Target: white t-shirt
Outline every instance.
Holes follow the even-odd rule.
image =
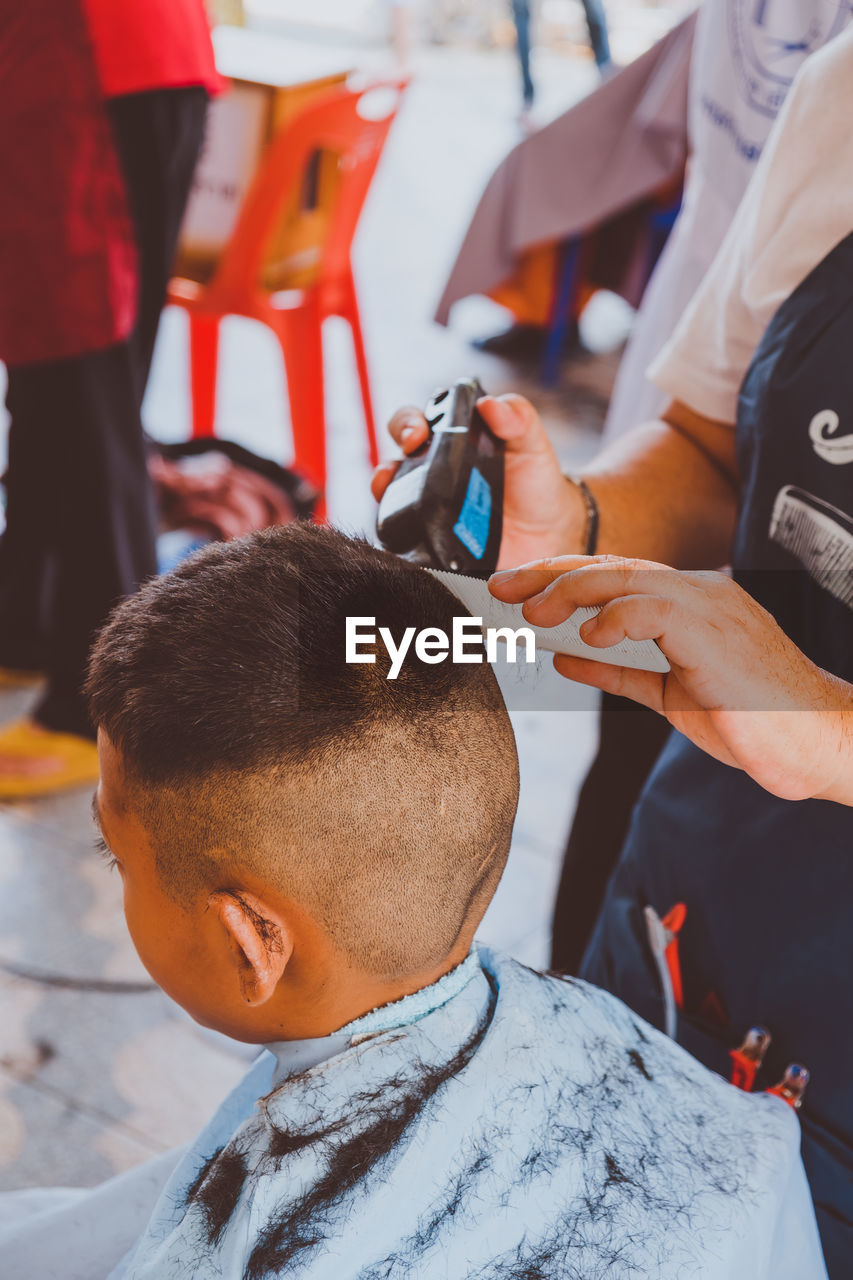
[[[734,424],[740,385],[762,335],[779,306],[835,245],[853,230],[853,31],[851,27],[803,64],[717,256],[671,338],[649,370],[649,377],[668,397],[679,400],[710,419]]]
[[[704,0],[698,18],[690,70],[688,133],[691,152],[683,208],[648,289],[616,381],[605,431],[611,438],[659,413],[667,399],[645,376],[649,366],[672,335],[686,307],[714,259],[752,175],[774,121],[795,76],[806,57],[842,31],[851,16],[850,0]]]

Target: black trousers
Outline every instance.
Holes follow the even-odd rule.
[[[154,510],[147,471],[141,408],[181,222],[202,140],[208,95],[202,87],[153,91],[116,98],[107,103],[126,183],[139,255],[140,289],[136,326],[128,339],[105,350],[60,361],[10,368],[7,403],[11,418],[7,483],[7,527],[0,543],[0,665],[46,669],[49,686],[34,715],[46,727],[90,736],[92,731],[81,690],[91,641],[113,606],[156,570]]]
[[[621,853],[636,802],[671,729],[664,717],[627,699],[603,693],[600,716],[600,734],[598,750],[582,788],[564,858],[553,918],[551,967],[558,972],[577,974],[598,917],[608,882]]]

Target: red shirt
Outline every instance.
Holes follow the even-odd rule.
[[[101,90],[106,97],[115,97],[149,90],[201,85],[216,93],[223,85],[216,71],[204,0],[83,0]]]
[[[125,186],[104,99],[138,92],[201,85],[213,91],[219,88],[203,0],[0,0],[0,170],[4,187],[0,203],[0,357],[13,366],[59,359],[103,348],[126,337],[135,323],[138,282],[137,253]]]

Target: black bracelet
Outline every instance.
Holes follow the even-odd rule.
[[[567,479],[579,490],[583,498],[586,512],[585,541],[584,555],[594,556],[597,551],[599,524],[599,508],[596,498],[582,477],[573,475],[565,475]]]

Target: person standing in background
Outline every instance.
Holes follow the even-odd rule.
[[[397,70],[403,74],[408,74],[411,67],[415,43],[415,27],[414,0],[386,0],[385,6],[388,14],[388,35],[391,51]]]
[[[8,364],[9,449],[6,528],[0,540],[0,684],[14,685],[45,671],[48,684],[31,717],[0,728],[0,799],[43,794],[97,778],[94,738],[81,690],[91,640],[113,606],[156,570],[154,509],[147,472],[141,408],[179,230],[202,140],[208,99],[219,87],[203,0],[27,0],[0,0],[0,99],[7,125],[0,143],[5,189],[0,214],[0,357]]]
[[[605,443],[662,414],[670,398],[647,378],[646,372],[666,344],[722,244],[793,78],[806,57],[842,31],[853,13],[846,0],[792,0],[784,5],[771,0],[755,5],[744,0],[706,0],[699,12],[691,64],[688,125],[690,152],[682,209],[648,287],[618,372],[604,429]],[[635,803],[669,733],[669,726],[651,710],[609,693],[602,696],[599,748],[582,789],[566,851],[554,914],[551,965],[559,971],[576,973],[599,912],[607,882],[623,847]]]
[[[531,69],[531,0],[511,0],[522,79],[522,91],[523,105],[521,119],[525,126],[530,124],[529,115],[535,96],[535,89]],[[606,17],[603,0],[582,0],[590,43],[597,66],[602,73],[611,67],[611,60]]]

